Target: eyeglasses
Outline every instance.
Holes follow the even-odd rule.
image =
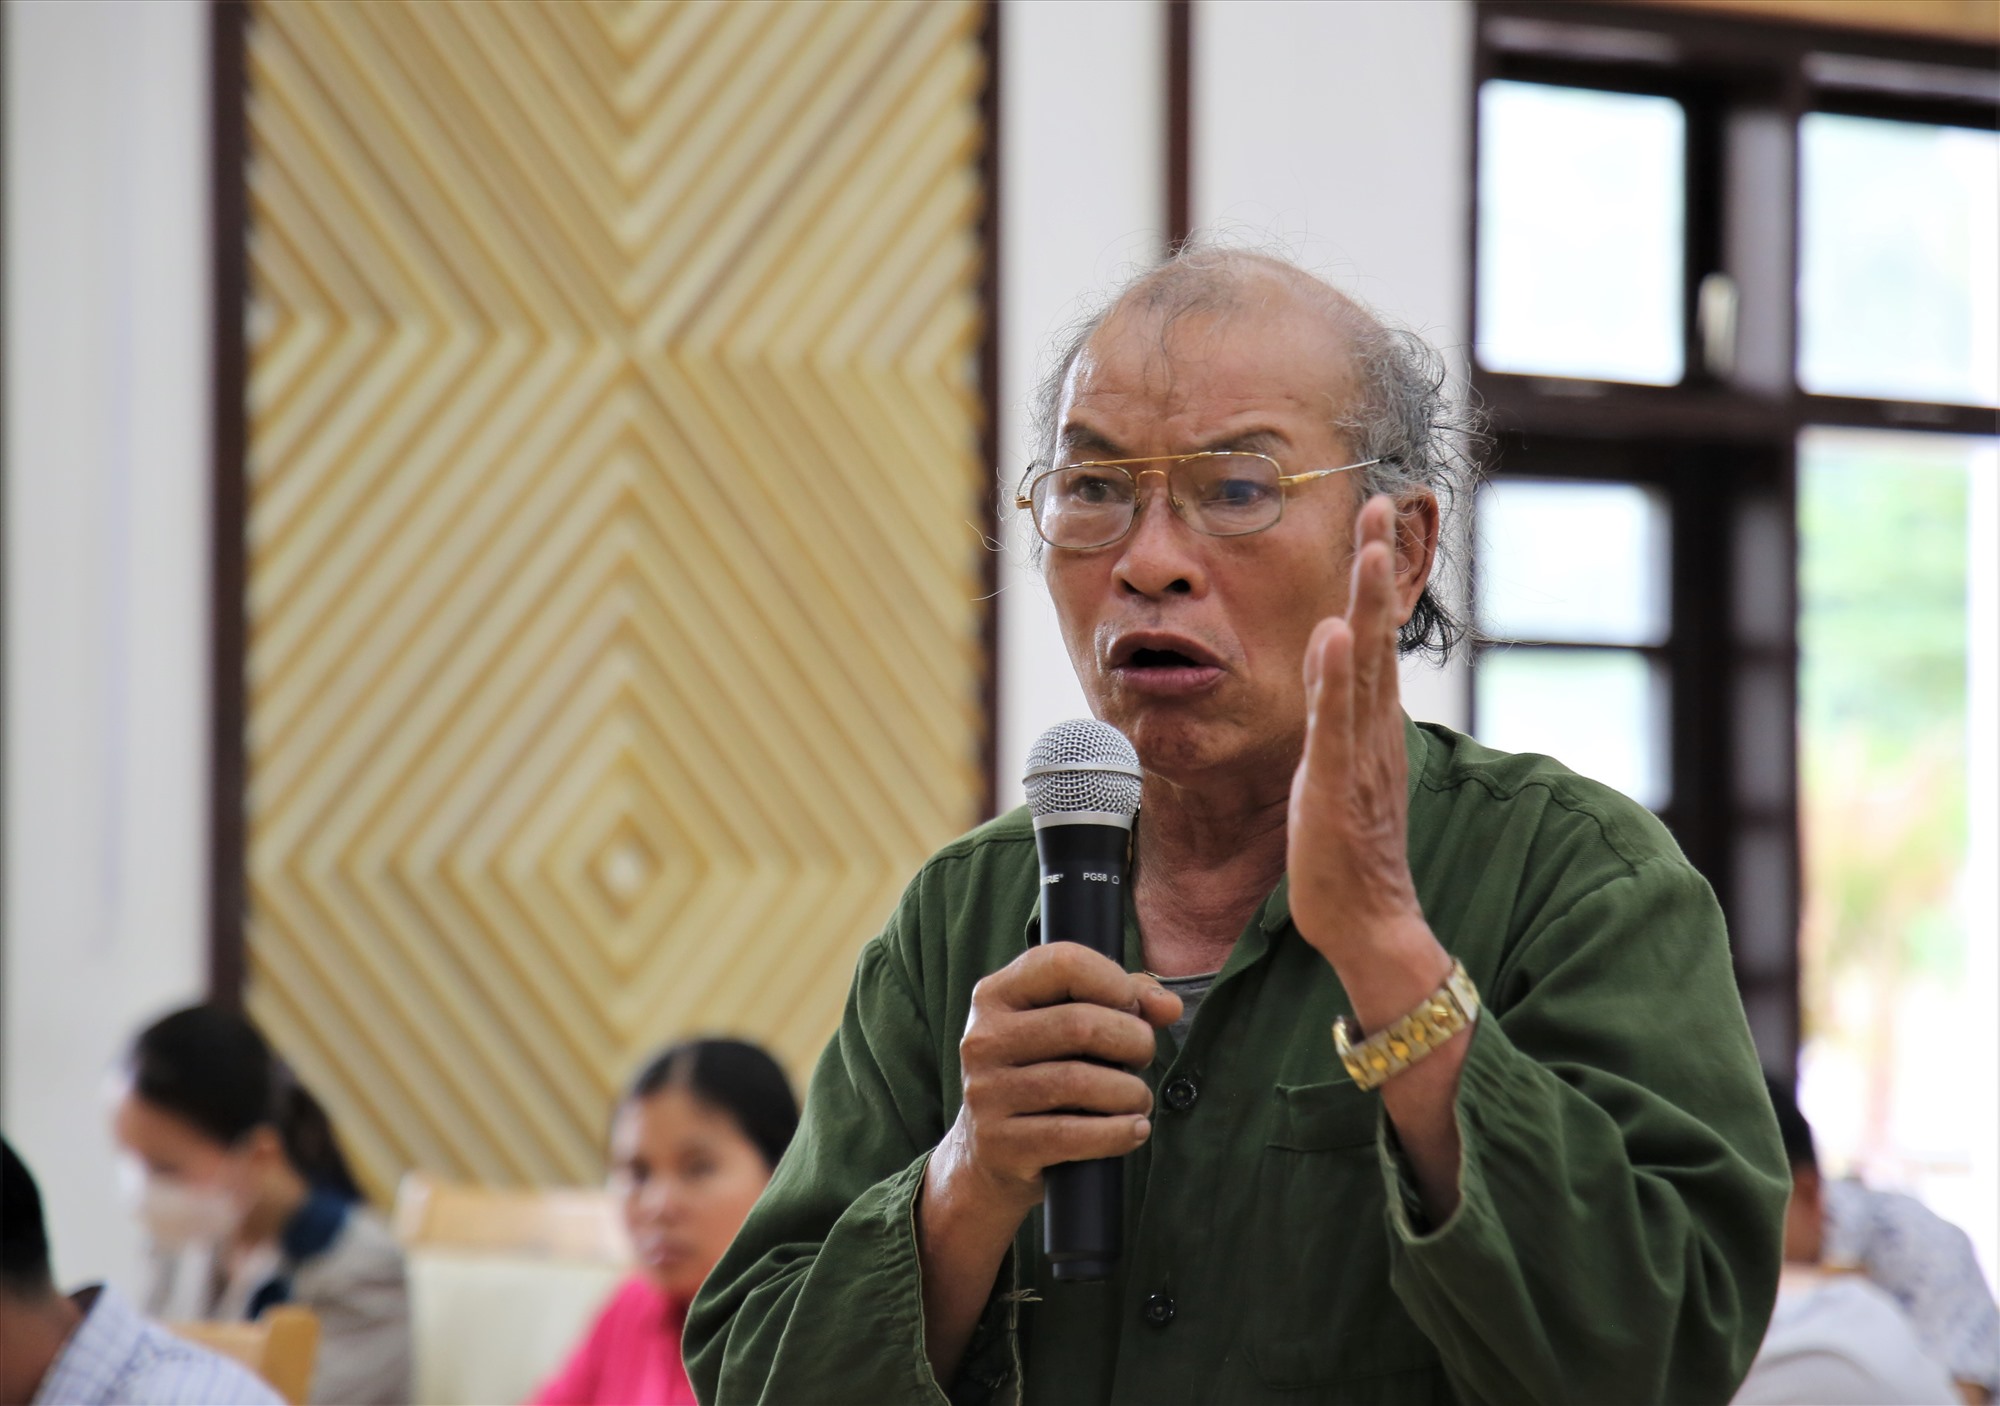
[[[1285,476],[1276,460],[1264,454],[1231,451],[1069,464],[1039,472],[1031,464],[1024,492],[1015,498],[1015,507],[1030,511],[1038,534],[1053,547],[1082,551],[1115,543],[1128,534],[1137,520],[1140,480],[1151,473],[1163,476],[1171,509],[1196,532],[1219,537],[1242,536],[1266,530],[1280,521],[1288,489],[1293,485],[1385,462],[1379,458],[1339,467]]]

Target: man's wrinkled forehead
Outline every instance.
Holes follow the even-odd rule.
[[[1116,308],[1082,346],[1064,375],[1055,447],[1064,451],[1115,448],[1102,435],[1099,420],[1139,414],[1152,421],[1178,419],[1194,410],[1202,420],[1280,408],[1300,409],[1318,418],[1337,411],[1352,392],[1353,375],[1345,331],[1320,309],[1289,298],[1170,316],[1131,301]],[[1283,436],[1231,435],[1225,447],[1271,453]],[[1252,444],[1251,436],[1273,442]]]
[[[1130,297],[1110,311],[1081,348],[1066,377],[1065,396],[1072,398],[1087,385],[1092,393],[1144,394],[1157,399],[1172,396],[1190,375],[1212,366],[1217,355],[1244,320],[1242,309],[1215,308],[1194,312],[1161,310]],[[1249,313],[1254,320],[1263,310],[1253,309]]]

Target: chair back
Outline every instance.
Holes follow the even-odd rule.
[[[254,1321],[204,1321],[167,1324],[175,1335],[238,1362],[265,1381],[292,1406],[305,1406],[309,1399],[320,1334],[318,1318],[310,1309],[292,1303],[270,1307]]]
[[[394,1233],[406,1249],[427,1248],[488,1252],[625,1266],[631,1256],[615,1202],[609,1193],[595,1188],[506,1189],[447,1183],[415,1171],[406,1175],[399,1186],[394,1213]]]

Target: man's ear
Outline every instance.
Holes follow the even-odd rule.
[[[1441,517],[1436,496],[1427,490],[1415,490],[1397,499],[1395,526],[1395,571],[1398,602],[1403,620],[1407,621],[1430,580],[1438,549]]]

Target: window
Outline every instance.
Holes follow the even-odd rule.
[[[1479,290],[1480,363],[1495,370],[1667,385],[1682,379],[1682,225],[1686,118],[1679,102],[1658,96],[1495,79],[1481,88]]]
[[[1988,405],[2000,404],[2000,151],[2000,134],[1951,126],[1812,111],[1800,122],[1801,232],[1799,383],[1821,394]]]
[[[1482,487],[1477,504],[1477,618],[1485,644],[1475,678],[1481,740],[1504,750],[1547,753],[1657,810],[1670,795],[1665,681],[1659,655],[1670,634],[1668,508],[1658,492],[1635,484],[1508,479]]]
[[[1991,442],[2000,390],[2000,84],[1991,49],[1744,18],[1609,4],[1482,0],[1478,12],[1472,372],[1499,440],[1494,478],[1479,496],[1474,553],[1475,614],[1483,634],[1472,676],[1473,731],[1498,747],[1545,751],[1653,807],[1716,889],[1729,919],[1739,983],[1764,1062],[1789,1074],[1807,1037],[1809,1061],[1852,1046],[1852,953],[1929,973],[1913,952],[1933,953],[1963,986],[1967,959],[1947,940],[1832,936],[1842,864],[1818,847],[1830,812],[1853,818],[1860,803],[1827,785],[1839,747],[1863,746],[1833,725],[1845,648],[1883,626],[1828,593],[1824,583],[1890,567],[1867,532],[1826,533],[1828,502],[1885,534],[1898,522],[1856,464],[1899,475],[1943,456],[1963,479],[1981,472],[1960,445]],[[1943,1165],[1915,1131],[1887,1129],[1866,1154],[1911,1168]],[[1912,664],[1877,661],[1938,710],[1956,695]],[[1917,751],[1882,763],[1920,790]],[[1813,924],[1804,940],[1807,1005],[1801,1006],[1801,910]],[[1962,542],[1947,513],[1923,532]],[[1845,1089],[1836,1058],[1820,1083]]]
[[[1973,620],[1971,566],[1977,554],[1991,561],[2000,540],[1974,544],[1973,497],[2000,478],[2000,445],[1989,438],[1813,427],[1799,444],[1801,829],[1807,882],[1800,939],[1808,1025],[1801,1090],[1827,1158],[1883,1184],[1909,1186],[1991,1248],[2000,1209],[1975,1183],[1975,1167],[1994,1153],[1992,1127],[1971,1111],[2000,1108],[2000,1060],[1940,1058],[1936,1032],[1992,1029],[1994,916],[1977,914],[1968,823],[1971,645],[2000,639],[2000,619]]]
[[[1506,479],[1486,486],[1477,505],[1480,582],[1478,601],[1482,630],[1499,639],[1658,647],[1667,641],[1670,624],[1667,509],[1658,492],[1633,484]]]

